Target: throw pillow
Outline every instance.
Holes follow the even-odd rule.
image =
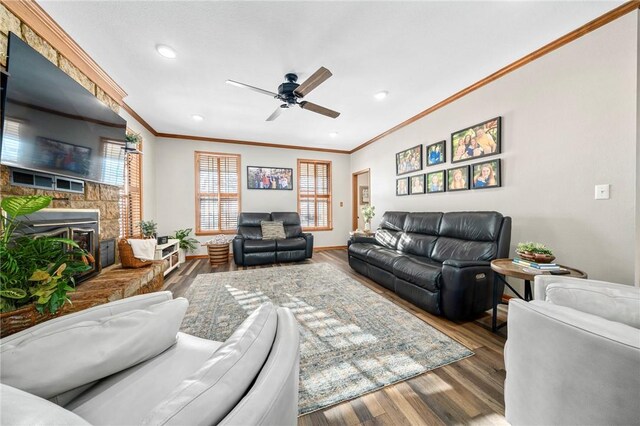
[[[261,221],[262,235],[262,240],[286,239],[286,235],[284,230],[283,221]]]
[[[174,344],[180,326],[188,305],[187,299],[179,298],[152,305],[146,308],[127,311],[93,320],[82,321],[7,343],[0,341],[0,378],[2,382],[43,398],[47,399],[115,373],[154,357]]]
[[[141,423],[145,425],[161,425],[218,424],[242,399],[260,372],[272,348],[275,338],[277,326],[277,309],[270,303],[265,303],[255,310],[196,373],[182,382],[165,400],[159,403]]]

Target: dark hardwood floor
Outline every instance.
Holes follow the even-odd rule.
[[[328,262],[356,280],[472,350],[475,355],[449,365],[433,370],[411,379],[389,386],[356,399],[299,417],[298,425],[408,425],[473,424],[508,424],[504,418],[504,387],[505,373],[503,357],[504,337],[493,333],[486,328],[491,323],[489,314],[475,322],[455,323],[428,313],[401,299],[391,292],[353,271],[348,265],[346,249],[315,252],[313,259],[306,262]],[[232,271],[240,269],[231,261],[223,266],[211,267],[206,259],[195,259],[189,261],[168,276],[165,282],[165,289],[172,291],[176,297],[183,295],[198,274]],[[270,265],[262,267],[280,267],[285,265]]]

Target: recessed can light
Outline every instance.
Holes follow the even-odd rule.
[[[191,116],[193,120],[199,122],[204,120],[204,118],[203,116],[198,114],[195,114]]]
[[[174,49],[166,45],[162,45],[160,44],[156,46],[156,48],[157,52],[162,56],[169,59],[175,59],[177,55]]]
[[[386,98],[388,95],[388,91],[380,91],[374,95],[374,98],[378,100],[382,100]]]
[[[330,135],[329,136],[332,138],[336,138],[338,136],[338,132],[332,132],[328,134]]]

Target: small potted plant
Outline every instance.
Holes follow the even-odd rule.
[[[365,228],[365,232],[370,232],[370,224],[373,217],[375,217],[375,207],[369,204],[367,204],[362,208],[362,212],[364,219]]]
[[[185,263],[186,259],[186,253],[196,251],[198,247],[199,241],[192,237],[190,237],[191,231],[192,233],[192,228],[188,228],[186,229],[178,230],[171,236],[168,238],[179,240],[179,263]]]
[[[143,238],[147,239],[156,238],[157,230],[157,224],[154,220],[146,221],[145,222],[144,220],[139,222],[139,224]]]
[[[523,259],[539,263],[549,263],[556,259],[551,249],[540,243],[530,242],[526,242],[524,243],[518,243],[516,251],[519,257]]]

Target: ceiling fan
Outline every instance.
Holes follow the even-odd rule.
[[[297,105],[303,109],[307,110],[333,118],[337,118],[340,113],[313,103],[306,101],[301,101],[301,99],[333,75],[328,69],[321,67],[301,84],[296,83],[298,76],[292,72],[285,75],[285,82],[278,87],[278,93],[273,92],[235,81],[227,79],[226,83],[239,87],[249,89],[270,96],[283,102],[265,121],[273,121],[281,114],[283,110]]]

